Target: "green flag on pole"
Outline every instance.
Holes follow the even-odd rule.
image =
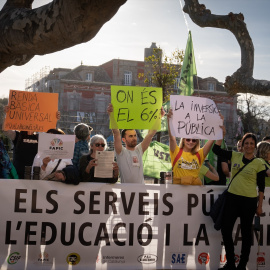
[[[167,117],[163,117],[161,120],[161,127],[160,131],[167,131],[168,129],[167,121]],[[163,105],[162,105],[164,110],[165,110],[166,113],[168,113],[170,106],[170,101],[165,102],[167,103],[163,103]]]
[[[194,75],[197,75],[194,53],[192,40],[191,31],[189,31],[189,34],[185,52],[183,64],[181,70],[180,79],[180,83],[178,93],[179,95],[179,90],[181,90],[180,95],[190,96],[192,95],[194,91],[193,78]]]
[[[211,148],[211,149],[208,154],[206,159],[208,159],[210,164],[217,170],[218,166],[217,166],[218,161],[218,157],[217,155],[213,153],[212,148],[213,150],[214,143],[212,147]],[[222,149],[226,149],[227,148],[225,143],[223,139],[221,146]],[[212,180],[207,178],[206,176],[205,179],[207,183],[213,182],[212,181]],[[205,144],[207,141],[208,140],[205,140]]]
[[[144,153],[142,159],[143,159],[143,163],[144,175],[155,178],[160,178],[160,172],[162,171],[167,172],[172,170],[172,168],[169,150],[169,146],[156,141],[152,141],[147,149]]]

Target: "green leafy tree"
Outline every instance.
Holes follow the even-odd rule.
[[[162,49],[159,47],[154,49],[153,50],[153,55],[145,58],[145,66],[144,73],[139,73],[138,76],[140,79],[144,79],[144,83],[148,86],[152,86],[161,87],[163,91],[163,102],[167,102],[169,100],[169,96],[174,93],[175,88],[175,84],[179,81],[177,80],[180,76],[181,68],[184,57],[184,51],[178,49],[174,51],[170,57],[163,55]]]

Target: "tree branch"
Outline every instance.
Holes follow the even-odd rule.
[[[215,15],[210,13],[212,12],[203,5],[204,4],[199,4],[198,0],[185,0],[185,5],[183,9],[185,13],[189,14],[192,21],[196,24],[201,27],[212,27],[217,28],[226,29],[233,33],[240,47],[241,51],[241,66],[232,76],[227,76],[224,85],[229,94],[234,95],[237,93],[250,93],[260,95],[270,95],[270,82],[268,81],[257,80],[253,78],[254,58],[254,49],[252,40],[247,29],[246,25],[244,21],[244,17],[242,13],[237,14],[231,13],[227,15]]]
[[[31,9],[33,0],[8,0],[0,12],[0,72],[12,65],[23,65],[36,55],[42,55],[58,51],[90,40],[96,35],[103,25],[113,17],[119,9],[127,0],[55,0],[39,8]]]

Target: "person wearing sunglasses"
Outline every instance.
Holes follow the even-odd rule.
[[[171,108],[167,114],[169,138],[170,154],[173,171],[173,184],[190,185],[202,185],[202,182],[199,177],[199,173],[202,165],[212,146],[214,142],[213,140],[208,140],[204,147],[200,148],[200,143],[199,139],[187,138],[181,138],[180,145],[177,145],[176,138],[172,135],[170,130],[169,119],[174,116]]]
[[[98,166],[96,155],[97,151],[105,151],[107,147],[107,143],[105,138],[102,135],[98,134],[92,137],[90,141],[90,153],[87,155],[83,155],[80,159],[80,170],[81,182],[95,182],[112,183],[116,183],[118,180],[118,176],[119,172],[117,163],[113,161],[112,167],[113,173],[113,177],[111,178],[102,178],[94,177],[94,174],[95,166]]]

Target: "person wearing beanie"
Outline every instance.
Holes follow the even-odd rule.
[[[92,127],[89,126],[83,123],[80,123],[74,127],[74,134],[76,135],[76,139],[75,144],[73,157],[72,162],[73,164],[77,169],[79,172],[79,162],[81,157],[89,153],[89,146],[88,142],[90,138],[91,132],[93,130]]]

